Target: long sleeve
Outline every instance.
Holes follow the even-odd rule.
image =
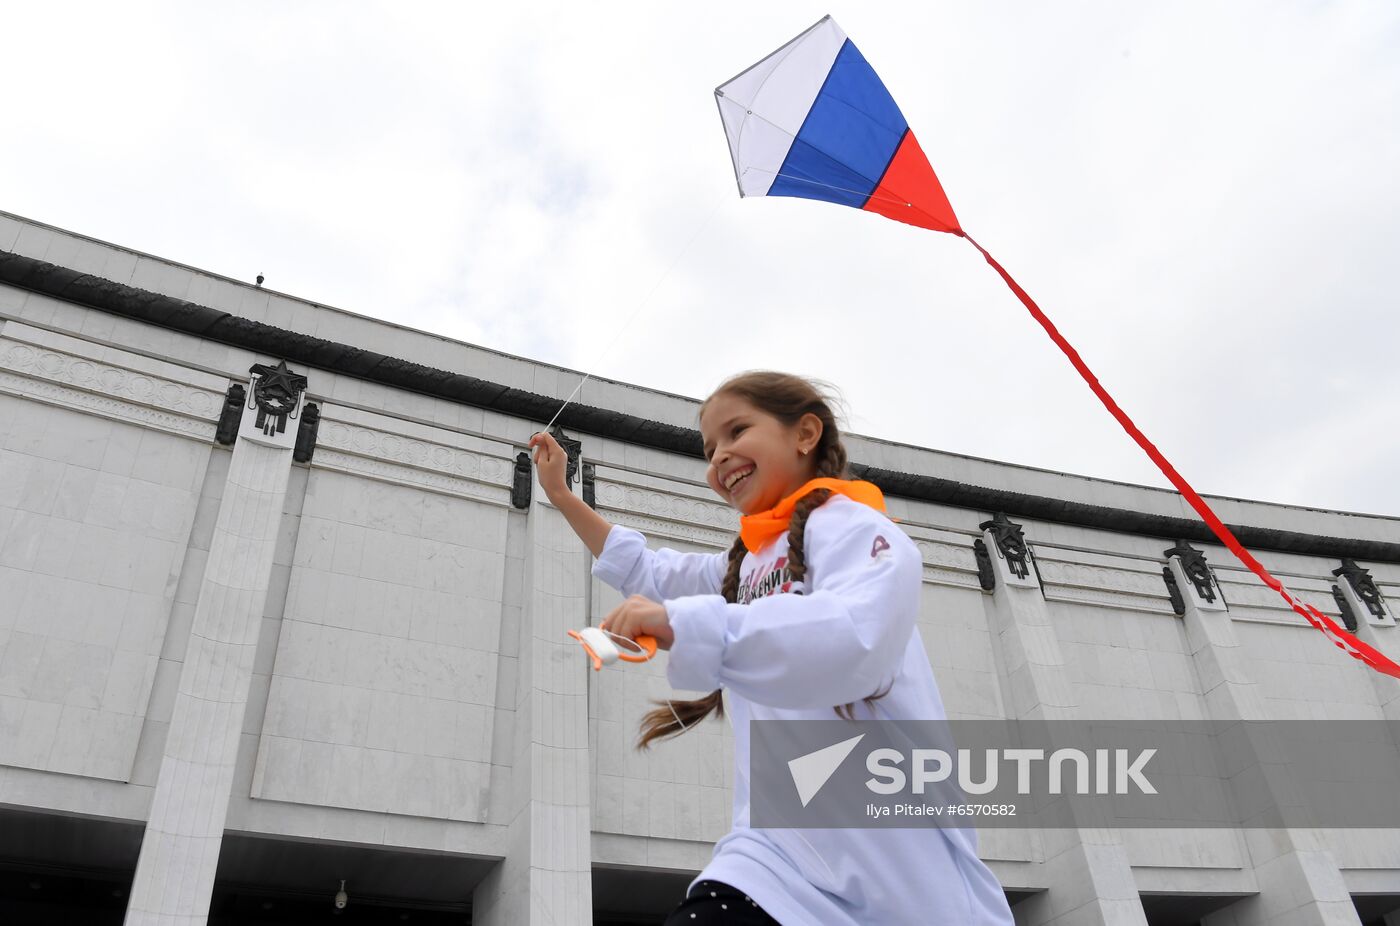
[[[814,708],[857,701],[873,693],[896,674],[917,621],[923,560],[913,542],[883,515],[858,503],[834,500],[811,513],[805,534],[809,583],[807,594],[776,594],[745,605],[728,604],[718,594],[668,598],[665,602],[675,638],[668,664],[668,679],[674,688],[707,692],[721,686],[757,703],[788,709]]]
[[[639,532],[614,524],[606,539],[604,549],[592,568],[592,574],[626,596],[637,594],[659,603],[669,598],[717,593],[721,590],[728,554],[682,553],[667,549],[653,551],[648,548],[644,536]]]

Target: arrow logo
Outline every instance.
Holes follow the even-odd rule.
[[[789,769],[803,807],[807,806],[865,735],[865,733],[850,739],[831,745],[789,761]]]

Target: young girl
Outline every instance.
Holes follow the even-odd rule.
[[[749,827],[749,720],[771,719],[872,719],[944,719],[945,712],[917,626],[923,561],[913,542],[883,514],[884,502],[878,487],[847,478],[847,458],[830,405],[811,382],[781,373],[751,372],[728,379],[701,406],[699,421],[710,487],[741,514],[741,532],[727,555],[650,551],[637,531],[611,525],[566,488],[563,450],[548,433],[531,438],[541,486],[596,558],[593,573],[628,597],[599,626],[626,638],[649,633],[670,653],[666,674],[673,688],[712,692],[697,701],[670,701],[643,718],[640,745],[683,732],[712,712],[723,713],[726,690],[735,739],[733,826],[665,926],[701,926],[712,923],[840,926],[1013,923],[1004,894],[976,853],[975,832],[961,829],[762,829]]]

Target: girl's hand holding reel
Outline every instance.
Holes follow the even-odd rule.
[[[665,607],[644,597],[635,595],[630,597],[605,617],[600,626],[568,631],[569,635],[580,641],[592,660],[595,671],[618,660],[630,662],[645,662],[653,658],[658,649],[669,650],[674,639]]]
[[[649,635],[641,635],[633,640],[597,627],[588,627],[579,631],[569,630],[568,634],[578,640],[590,658],[596,671],[619,660],[631,662],[644,662],[654,657],[657,647],[657,641]],[[613,642],[614,638],[628,650],[619,649],[618,644]]]
[[[669,650],[674,639],[665,607],[644,597],[633,595],[606,616],[599,626],[567,631],[584,647],[596,670],[619,661],[639,663],[652,659],[658,649]],[[554,438],[545,431],[533,435],[528,445],[535,450],[534,460],[540,484],[550,501],[563,512],[577,531],[576,518],[598,517],[589,510],[586,514],[575,509],[583,502],[569,491],[566,480],[567,454]],[[596,538],[597,548],[589,541],[590,549],[597,555],[606,539],[606,529]],[[579,531],[586,541],[590,539],[584,532]]]

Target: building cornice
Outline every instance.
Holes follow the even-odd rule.
[[[531,420],[549,420],[559,408],[559,399],[253,321],[214,308],[155,293],[15,253],[0,251],[0,283],[80,305],[324,370]],[[876,484],[888,495],[989,513],[1002,512],[1011,517],[1066,524],[1130,534],[1215,544],[1219,541],[1205,524],[1195,519],[1137,511],[975,485],[929,475],[899,472],[852,462],[853,473]],[[698,430],[572,402],[558,419],[569,430],[699,458],[702,444]],[[1245,525],[1227,525],[1245,547],[1329,558],[1400,563],[1400,543],[1326,536]]]

